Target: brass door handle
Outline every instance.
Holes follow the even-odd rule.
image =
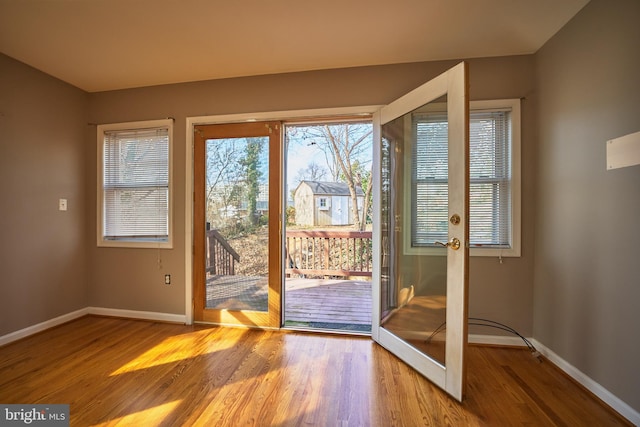
[[[434,243],[443,247],[452,247],[450,248],[457,251],[460,247],[460,241],[458,238],[454,237],[452,238],[451,238],[449,242],[445,243],[439,241],[435,241]]]

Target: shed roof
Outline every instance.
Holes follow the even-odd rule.
[[[341,196],[346,195],[346,196],[350,195],[348,187],[346,183],[340,182],[311,181],[308,180],[302,180],[300,185],[304,184],[308,185],[314,195],[334,195]],[[356,192],[357,196],[365,196],[360,186],[356,186]]]

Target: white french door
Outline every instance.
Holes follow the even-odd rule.
[[[381,109],[374,116],[374,161],[376,165],[374,179],[374,246],[373,313],[372,335],[374,340],[399,357],[458,400],[462,400],[465,388],[465,355],[467,342],[468,272],[468,202],[469,198],[468,147],[468,75],[466,63],[461,63]]]

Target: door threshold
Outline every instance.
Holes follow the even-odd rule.
[[[366,336],[371,336],[371,325],[341,324],[343,323],[311,322],[286,321],[281,329],[296,331],[325,333],[330,334]]]

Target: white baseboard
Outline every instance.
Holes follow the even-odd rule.
[[[147,320],[176,323],[186,323],[186,315],[129,310],[95,307],[87,307],[40,323],[8,334],[0,337],[0,346],[7,344],[62,324],[87,315],[97,315]]]
[[[532,338],[527,338],[538,351],[577,382],[583,386],[599,398],[617,412],[636,426],[640,426],[640,413],[621,400],[595,381],[570,364],[538,341]],[[468,338],[469,343],[494,345],[525,346],[524,342],[518,337],[487,335],[470,334]]]
[[[106,316],[127,318],[165,322],[178,323],[186,323],[186,315],[154,312],[130,310],[96,307],[88,307],[88,314]]]
[[[4,345],[89,314],[127,318],[177,323],[187,323],[187,316],[178,314],[95,307],[87,307],[11,333],[0,337],[0,346]],[[576,381],[594,394],[616,411],[635,425],[640,425],[640,413],[614,395],[605,388],[556,354],[541,343],[532,338],[528,338],[537,350]],[[488,335],[469,334],[468,343],[496,345],[525,346],[524,342],[517,337]]]
[[[530,339],[537,350],[576,381],[594,394],[621,415],[636,426],[640,426],[640,413],[621,400],[601,385],[592,379],[549,349],[541,343],[534,339]]]
[[[520,346],[525,347],[526,345],[520,337],[510,336],[484,335],[475,334],[469,334],[468,338],[468,342],[472,344],[501,345],[499,346]]]
[[[0,337],[0,346],[7,344],[51,328],[76,319],[89,314],[88,308],[84,308],[57,317],[8,334]]]

